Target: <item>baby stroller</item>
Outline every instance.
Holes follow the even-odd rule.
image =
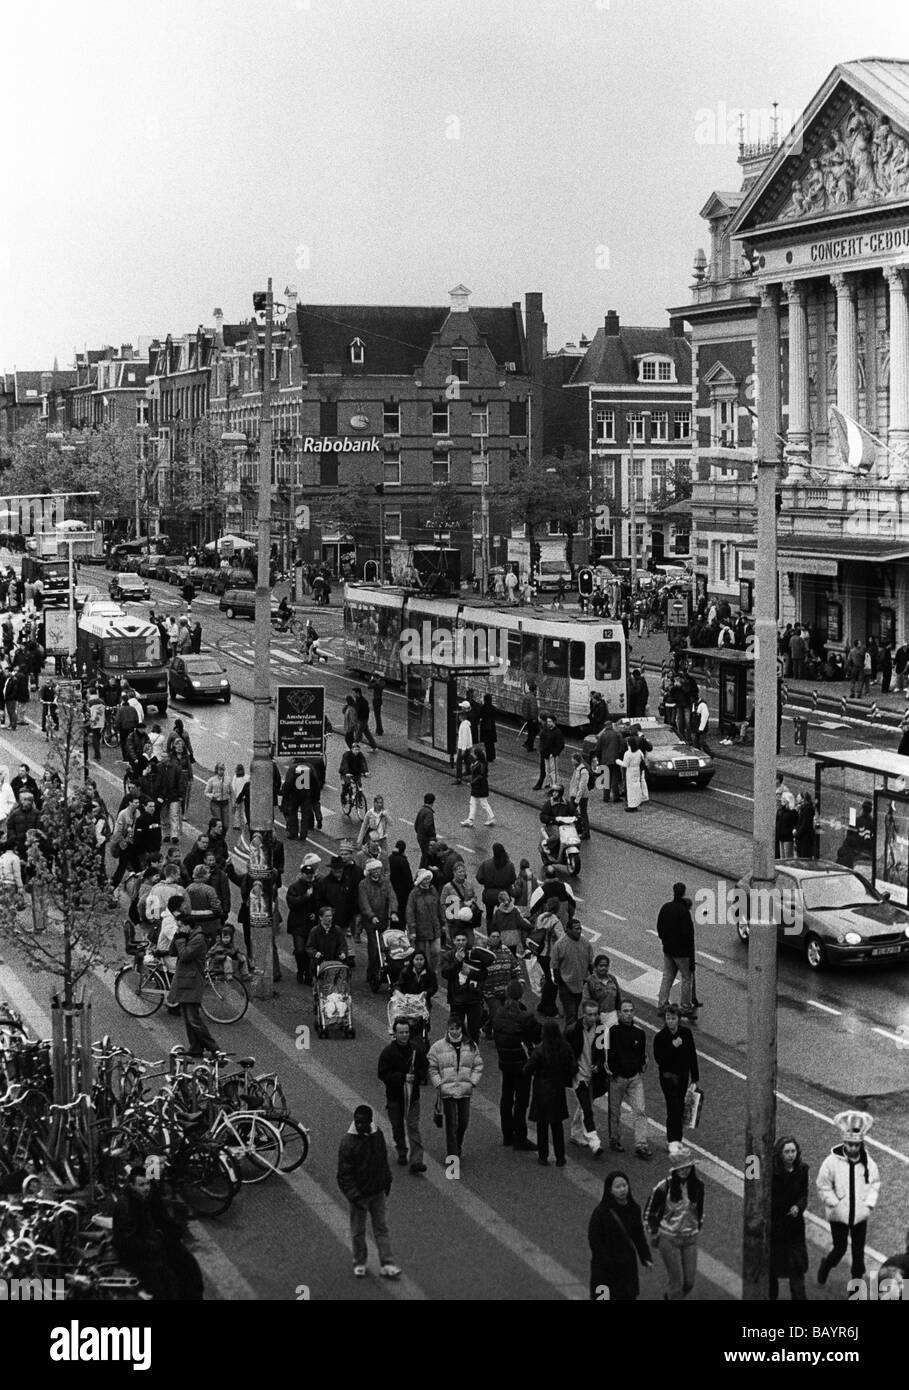
[[[418,994],[407,994],[393,989],[387,1008],[388,1032],[393,1035],[395,1020],[406,1019],[410,1024],[411,1040],[416,1043],[425,1043],[430,1019],[430,1012],[424,991]]]
[[[393,991],[404,965],[414,956],[414,949],[405,930],[398,926],[391,926],[378,936],[379,958],[379,982],[388,984],[389,988]]]
[[[351,982],[350,968],[345,964],[337,961],[325,961],[318,966],[314,987],[314,1007],[317,1037],[323,1038],[331,1031],[342,1032],[345,1037],[354,1039],[355,1035],[352,1018]]]

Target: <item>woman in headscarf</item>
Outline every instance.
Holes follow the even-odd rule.
[[[628,1177],[623,1171],[612,1171],[605,1177],[602,1200],[592,1213],[588,1228],[588,1242],[591,1250],[590,1287],[590,1300],[635,1301],[639,1293],[638,1262],[646,1268],[652,1268],[652,1255],[644,1233],[641,1209],[633,1198]]]
[[[628,747],[617,763],[625,769],[626,807],[627,812],[637,811],[640,805],[649,800],[645,771],[645,758],[637,736],[631,736],[628,741]]]
[[[775,1142],[772,1177],[770,1299],[776,1301],[779,1295],[779,1280],[789,1280],[792,1301],[807,1301],[805,1277],[808,1267],[804,1214],[808,1203],[808,1166],[802,1161],[800,1147],[794,1138],[786,1135]]]

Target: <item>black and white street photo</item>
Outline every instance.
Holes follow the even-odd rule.
[[[417,1350],[393,1304],[592,1303],[582,1332],[639,1345],[634,1374],[757,1363],[882,1370],[895,1343],[883,1302],[909,1300],[909,22],[894,3],[697,0],[156,0],[148,7],[41,0],[2,15],[4,178],[0,262],[0,1330],[28,1333],[41,1366],[111,1360],[166,1375],[254,1369],[287,1325],[223,1321],[224,1303],[377,1304],[391,1357]],[[183,1362],[157,1303],[201,1303]],[[612,1303],[661,1304],[659,1316],[617,1323]]]

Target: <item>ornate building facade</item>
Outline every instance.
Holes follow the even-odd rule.
[[[712,592],[738,594],[753,571],[751,457],[757,308],[768,310],[779,345],[782,405],[777,428],[782,468],[778,529],[781,618],[807,621],[833,649],[857,637],[902,642],[909,634],[909,193],[909,62],[868,59],[837,65],[814,96],[798,125],[781,143],[756,152],[739,194],[715,194],[703,212],[714,230],[714,256],[696,260],[693,302],[682,310],[693,329],[698,481],[692,499],[697,569],[701,583]],[[843,462],[833,407],[860,424],[873,447],[870,471],[858,473]]]

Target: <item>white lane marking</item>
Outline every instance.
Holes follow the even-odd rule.
[[[466,846],[462,844],[456,842],[455,847],[467,853],[475,854],[478,852],[475,848]]]
[[[700,951],[696,951],[696,957],[699,959],[703,959],[719,965],[723,965],[727,962],[722,958],[717,957],[706,952]]]
[[[626,922],[628,919],[607,909],[601,909],[602,914],[609,916],[615,920]]]
[[[842,1011],[809,998],[806,1001],[808,1005],[832,1015],[838,1016],[842,1016]]]
[[[438,1193],[443,1194],[483,1231],[489,1235],[565,1299],[584,1301],[588,1296],[587,1284],[577,1274],[564,1267],[519,1229],[513,1226],[462,1182],[448,1182],[441,1166],[426,1152],[423,1159],[427,1164],[426,1180]],[[350,1112],[364,1100],[363,1094],[353,1090],[316,1058],[314,1051],[306,1053],[305,1072],[308,1079]],[[275,1025],[256,1004],[252,1004],[249,1011],[259,1031],[295,1065],[299,1067],[300,1058],[286,1030]],[[383,1039],[388,1036],[379,1024],[373,1024],[371,1031],[381,1030]],[[360,1016],[366,1021],[365,1009]]]
[[[654,936],[654,937],[658,937],[658,932],[654,929],[648,928],[646,930],[647,934]]]
[[[749,802],[753,802],[753,797],[746,794],[739,793],[719,787],[712,786],[710,790],[716,793],[729,796],[738,799]]]
[[[879,1027],[873,1027],[871,1031],[896,1043],[902,1048],[906,1046],[906,1041],[904,1037],[899,1034],[891,1032]]]

